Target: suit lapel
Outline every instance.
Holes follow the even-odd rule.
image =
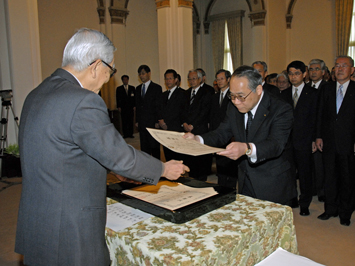
[[[264,121],[268,115],[269,113],[270,99],[268,94],[265,91],[262,99],[259,105],[252,122],[251,126],[249,130],[249,140],[254,139],[256,133],[261,125]]]
[[[355,90],[354,83],[351,81],[350,81],[344,98],[339,110],[338,114],[340,114],[344,112],[344,109],[345,111],[347,107],[354,104],[354,96]]]

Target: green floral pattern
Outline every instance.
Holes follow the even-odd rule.
[[[254,265],[269,255],[279,247],[298,255],[296,235],[293,219],[292,208],[274,203],[255,199],[241,195],[237,195],[236,201],[184,224],[175,224],[156,217],[138,223],[120,232],[115,232],[106,227],[106,240],[110,253],[112,265],[142,265],[146,266],[153,265],[179,265],[184,266],[195,265]],[[117,202],[111,199],[107,199],[107,205]]]

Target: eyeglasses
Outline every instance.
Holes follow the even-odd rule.
[[[341,68],[339,67],[344,68],[350,67],[350,66],[346,64],[341,64],[343,65],[339,64],[337,64],[336,63],[335,68]]]
[[[288,75],[291,76],[299,76],[303,73],[299,72],[294,72],[296,73],[289,72]]]
[[[233,94],[230,92],[229,91],[228,97],[230,100],[234,100],[236,99],[241,102],[245,102],[246,98],[253,92],[251,91],[245,96],[241,96]]]
[[[199,79],[200,78],[193,77],[195,78],[188,78],[188,81],[195,81]]]
[[[110,72],[110,79],[117,71],[117,70],[114,66],[112,67],[107,63],[101,59],[100,59],[102,63],[104,63],[108,68],[109,66]],[[90,65],[94,64],[97,60],[93,61],[93,62],[88,65]]]

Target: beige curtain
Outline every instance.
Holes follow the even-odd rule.
[[[242,17],[234,17],[236,18],[231,18],[227,19],[227,23],[229,42],[230,49],[233,67],[233,69],[235,69],[243,64],[242,51]]]
[[[215,73],[219,70],[223,68],[224,52],[224,48],[225,28],[225,20],[218,20],[211,22],[211,26],[212,30],[211,34],[212,40],[212,45],[213,55],[214,67]]]
[[[349,46],[349,42],[351,29],[351,25],[353,6],[353,0],[336,0],[336,31],[337,51],[337,55],[347,55]]]

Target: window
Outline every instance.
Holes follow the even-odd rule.
[[[231,55],[230,49],[229,42],[228,34],[227,21],[225,21],[225,33],[224,50],[224,58],[223,67],[225,70],[229,70],[232,74],[233,72],[233,67]]]
[[[348,55],[352,57],[354,60],[355,54],[355,5],[354,3],[353,12],[352,20],[351,31],[350,35],[349,46]]]

